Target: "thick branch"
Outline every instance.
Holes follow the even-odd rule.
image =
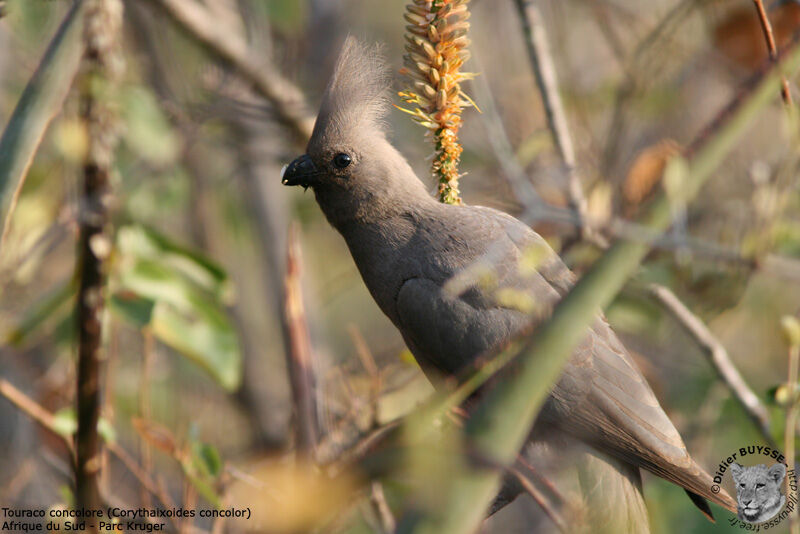
[[[89,141],[83,169],[83,186],[79,236],[77,272],[79,277],[77,304],[78,345],[76,464],[76,504],[78,509],[99,509],[102,504],[99,493],[97,476],[101,465],[100,440],[97,429],[101,407],[101,377],[104,358],[102,347],[102,321],[107,257],[112,246],[109,225],[110,179],[116,136],[114,121],[106,101],[111,95],[110,88],[119,71],[121,59],[117,54],[116,41],[122,18],[122,6],[119,0],[87,0],[85,28],[84,72],[80,81],[80,98],[81,116],[86,125]]]

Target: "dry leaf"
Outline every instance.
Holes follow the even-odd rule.
[[[652,194],[662,177],[667,161],[680,153],[681,149],[675,140],[665,139],[642,150],[634,161],[629,170],[622,188],[624,207],[624,213],[628,216],[633,215],[639,206]]]

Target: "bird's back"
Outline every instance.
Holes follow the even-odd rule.
[[[390,234],[378,228],[362,230],[351,249],[365,281],[379,305],[400,330],[409,348],[427,373],[458,374],[480,356],[510,341],[518,332],[546,319],[559,299],[569,291],[575,277],[540,236],[515,218],[491,208],[432,204],[390,223]],[[726,493],[712,494],[710,476],[691,459],[681,438],[619,339],[598,311],[598,317],[574,353],[540,415],[540,421],[557,426],[569,434],[636,467],[641,467],[734,511],[735,503]]]

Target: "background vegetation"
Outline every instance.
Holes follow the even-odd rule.
[[[101,52],[93,65],[82,59],[86,29],[66,25],[61,46],[44,55],[73,4],[65,1],[11,0],[0,3],[0,74],[0,180],[4,229],[0,250],[0,443],[0,504],[25,508],[74,505],[71,446],[76,418],[79,272],[87,164],[97,160],[97,143],[111,149],[108,240],[94,240],[90,250],[104,261],[106,310],[102,316],[103,390],[99,429],[104,444],[99,482],[101,498],[124,506],[251,507],[259,512],[251,521],[174,521],[180,531],[369,532],[385,530],[402,517],[415,486],[413,472],[396,472],[370,484],[349,462],[355,457],[383,467],[389,460],[363,452],[361,439],[418,408],[433,392],[394,328],[372,302],[340,237],[327,224],[310,194],[280,186],[280,167],[299,155],[340,44],[348,33],[384,44],[395,72],[403,65],[406,2],[357,0],[127,0],[115,50]],[[771,66],[757,11],[752,0],[569,0],[536,2],[546,40],[566,118],[566,134],[549,120],[531,61],[523,2],[472,0],[468,70],[480,76],[462,85],[483,113],[470,108],[463,112],[460,193],[465,203],[489,205],[522,217],[539,201],[557,208],[532,222],[578,274],[587,271],[622,231],[642,229],[624,224],[645,212],[660,183],[663,170],[699,154],[712,141],[732,132],[739,136],[692,203],[671,202],[672,229],[659,240],[606,311],[696,458],[710,470],[739,447],[771,440],[784,443],[787,406],[793,405],[795,385],[786,388],[791,321],[800,308],[800,156],[794,108],[775,77],[771,95],[740,124],[707,127],[734,98],[754,102],[746,81]],[[645,492],[654,532],[725,532],[727,514],[714,526],[693,510],[681,489],[646,475]],[[435,193],[437,181],[429,175],[431,144],[419,127],[397,110],[391,117],[394,141]],[[483,532],[552,531],[555,527],[529,496],[522,497],[482,525]],[[781,2],[767,6],[778,48],[797,54],[791,38],[800,25],[800,4]],[[564,223],[565,215],[581,215],[585,226]],[[565,134],[574,146],[572,160],[561,144]],[[87,113],[87,102],[100,103],[101,115]],[[55,113],[40,143],[36,134]],[[793,77],[788,76],[789,95],[797,96]],[[397,90],[408,84],[398,75]]]

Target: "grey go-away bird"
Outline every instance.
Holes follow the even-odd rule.
[[[456,375],[472,364],[477,357],[510,341],[518,332],[543,320],[574,283],[574,275],[538,234],[512,216],[486,207],[443,204],[434,199],[406,161],[387,139],[384,121],[388,105],[389,74],[377,48],[365,46],[350,36],[344,46],[324,96],[307,152],[287,166],[281,178],[285,185],[310,187],[330,224],[341,233],[374,300],[401,333],[407,345],[428,376]],[[707,499],[735,512],[737,503],[724,491],[713,493],[711,476],[690,457],[680,436],[627,351],[600,314],[574,353],[538,417],[531,440],[544,442],[555,439],[578,440],[589,446],[627,484],[622,499],[642,509],[640,467],[684,488],[696,506],[711,518]],[[489,283],[483,275],[473,280],[463,274],[488,261],[494,267]],[[524,311],[508,302],[509,290],[530,305]],[[542,256],[535,269],[524,268],[534,249]]]

